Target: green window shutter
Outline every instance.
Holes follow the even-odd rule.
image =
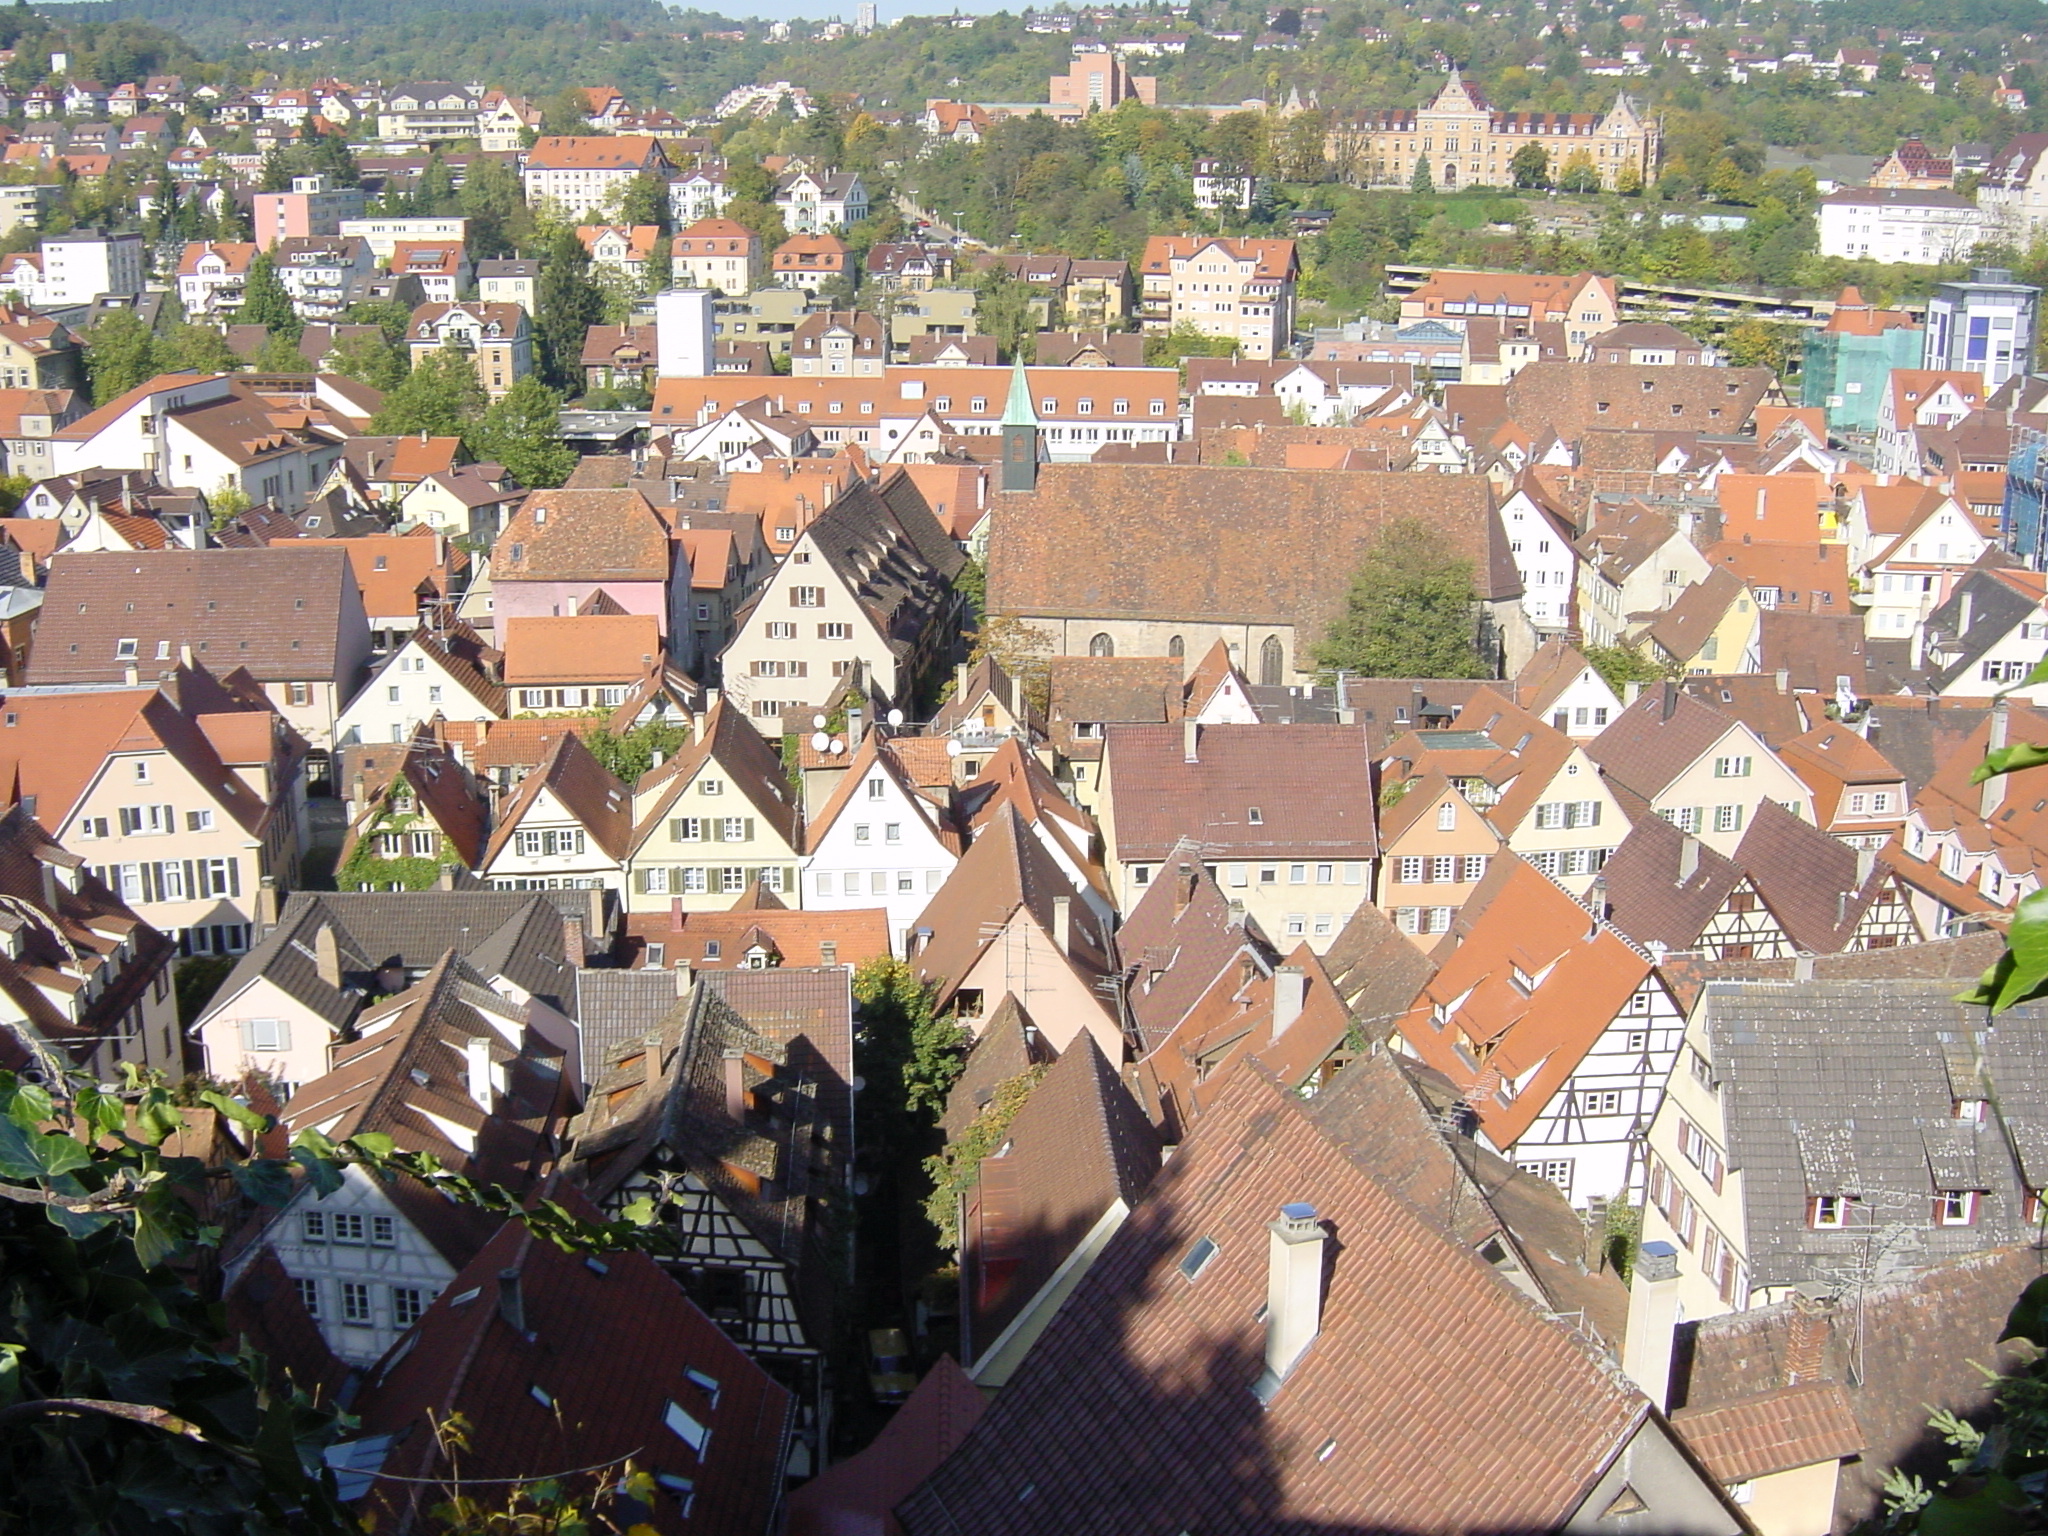
[[[648,872],[645,868],[634,871],[634,889],[637,894],[648,894],[649,886]]]
[[[754,840],[756,823],[755,818],[747,816],[744,821],[743,841],[750,842]]]

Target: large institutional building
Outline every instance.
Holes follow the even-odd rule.
[[[1534,141],[1548,151],[1548,175],[1555,181],[1576,164],[1593,169],[1603,188],[1614,189],[1628,169],[1644,184],[1654,179],[1660,153],[1660,124],[1640,113],[1624,93],[1606,113],[1501,112],[1489,108],[1480,90],[1454,69],[1435,98],[1420,110],[1363,109],[1334,112],[1328,140],[1329,156],[1347,180],[1360,185],[1407,185],[1424,161],[1434,185],[1447,190],[1468,185],[1503,186],[1512,183],[1511,163],[1517,151]]]

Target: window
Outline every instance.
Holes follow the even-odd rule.
[[[702,1423],[675,1402],[670,1401],[667,1405],[663,1421],[667,1428],[681,1439],[701,1458],[711,1432],[708,1426]]]
[[[1620,1090],[1600,1090],[1580,1093],[1581,1112],[1588,1114],[1611,1115],[1620,1113],[1622,1096]]]
[[[702,841],[702,821],[696,817],[676,817],[669,820],[670,840],[675,843]]]
[[[368,1325],[372,1320],[370,1297],[370,1287],[365,1283],[345,1281],[342,1285],[342,1316],[345,1323]]]
[[[318,1281],[310,1278],[295,1278],[293,1283],[300,1301],[308,1316],[317,1320],[321,1317],[320,1294]]]
[[[1471,855],[1461,857],[1459,861],[1459,880],[1466,883],[1480,881],[1484,876],[1488,860],[1486,855]]]
[[[288,686],[289,705],[296,707],[309,707],[311,703],[311,684],[304,682],[292,682]]]
[[[393,1324],[400,1328],[410,1327],[423,1314],[425,1303],[425,1294],[421,1289],[402,1287],[393,1287],[391,1293]]]
[[[326,1213],[317,1211],[303,1213],[302,1220],[302,1234],[304,1241],[310,1244],[324,1244],[326,1240]]]
[[[332,1218],[332,1238],[335,1243],[361,1245],[364,1240],[365,1225],[363,1216],[353,1213],[335,1213]]]
[[[1840,1230],[1848,1225],[1852,1197],[1840,1195],[1825,1195],[1811,1197],[1808,1203],[1808,1225],[1815,1230]]]
[[[715,778],[704,778],[699,781],[698,788],[700,794],[708,797],[723,794],[723,781]]]
[[[766,626],[766,637],[770,639],[796,639],[796,627],[794,623],[786,622],[769,622]]]
[[[138,650],[138,641],[133,638],[121,638],[116,641],[115,660],[133,660],[137,658]]]
[[[1437,857],[1430,860],[1430,879],[1434,882],[1448,883],[1455,880],[1458,860],[1454,857]]]
[[[1747,777],[1751,775],[1753,761],[1750,756],[1718,756],[1715,761],[1714,774],[1716,778]]]
[[[1708,1179],[1716,1190],[1720,1190],[1724,1169],[1724,1160],[1717,1146],[1701,1131],[1687,1120],[1681,1119],[1678,1126],[1678,1142],[1680,1153]]]
[[[791,605],[802,608],[815,608],[822,607],[824,602],[824,590],[822,586],[794,585],[789,589]]]
[[[852,639],[852,627],[850,623],[821,623],[818,627],[818,637],[823,640],[834,641],[847,641]]]
[[[1288,884],[1305,884],[1307,879],[1307,866],[1303,864],[1293,864],[1289,866]]]
[[[683,883],[682,888],[684,894],[706,894],[708,890],[708,871],[702,867],[686,867],[682,872]]]
[[[150,782],[150,764],[145,760],[136,760],[133,765],[133,781],[138,784],[146,784]]]
[[[285,1021],[276,1019],[252,1019],[245,1023],[245,1048],[255,1051],[274,1052],[289,1048],[289,1030]]]
[[[745,869],[740,867],[725,867],[720,870],[721,892],[731,894],[739,894],[744,892],[747,885]]]
[[[1089,642],[1089,655],[1096,657],[1113,657],[1115,653],[1114,640],[1106,633],[1096,633]]]
[[[748,841],[747,817],[725,817],[720,820],[721,841],[729,843]]]
[[[395,1246],[395,1218],[388,1216],[375,1215],[370,1220],[370,1240],[373,1246]]]
[[[1571,1193],[1574,1159],[1543,1159],[1516,1163],[1518,1170],[1549,1181],[1568,1197]]]
[[[1969,1226],[1974,1224],[1978,1195],[1977,1191],[1938,1191],[1934,1201],[1934,1222],[1940,1226]]]
[[[1456,825],[1456,807],[1455,802],[1447,801],[1438,807],[1437,816],[1437,826],[1439,830],[1454,830]]]
[[[1736,832],[1743,828],[1745,817],[1745,807],[1738,805],[1723,805],[1714,808],[1714,827],[1716,832]]]
[[[1179,1271],[1185,1280],[1194,1282],[1214,1259],[1220,1250],[1218,1244],[1207,1236],[1202,1236],[1193,1243],[1178,1265]]]
[[[1306,935],[1307,929],[1306,914],[1288,914],[1285,919],[1285,934],[1289,937],[1301,937]]]

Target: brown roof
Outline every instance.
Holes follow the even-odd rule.
[[[339,550],[303,548],[294,543],[239,551],[61,552],[54,558],[30,667],[32,684],[122,681],[129,662],[116,654],[116,640],[134,639],[137,664],[152,672],[164,669],[158,655],[174,656],[189,642],[197,660],[223,671],[241,666],[262,682],[332,678],[355,637],[368,638],[359,592],[346,555]]]
[[[1161,1165],[1160,1137],[1085,1029],[1033,1088],[1010,1124],[1003,1154],[981,1159],[978,1179],[965,1195],[962,1210],[962,1349],[970,1365],[987,1353],[1053,1277],[1116,1200],[1133,1206]]]
[[[1846,611],[1790,612],[1763,609],[1759,615],[1759,665],[1762,673],[1788,673],[1790,686],[1833,695],[1842,677],[1853,694],[1862,695],[1866,686],[1866,649],[1863,616]]]
[[[784,1536],[865,1536],[892,1530],[891,1508],[908,1495],[950,1455],[983,1414],[986,1399],[950,1354],[942,1354],[870,1443],[854,1456],[838,1461],[787,1497]]]
[[[1588,744],[1586,750],[1610,779],[1645,800],[1653,800],[1673,779],[1702,756],[1738,723],[1668,683],[1647,691],[1640,700],[1622,711],[1603,733]]]
[[[885,908],[826,911],[765,910],[753,908],[723,912],[637,913],[625,918],[627,965],[726,969],[742,964],[750,947],[762,943],[778,964],[805,966],[832,964],[858,965],[891,953]],[[648,952],[651,944],[663,947],[659,962]],[[822,948],[827,943],[835,947],[828,961]]]
[[[570,616],[515,616],[503,620],[504,680],[508,687],[553,683],[614,684],[636,682],[663,651],[657,618],[648,614],[608,614],[587,612]]]
[[[939,1125],[948,1144],[955,1143],[1003,1084],[1037,1066],[1049,1065],[1059,1054],[1031,1020],[1014,993],[1007,992],[973,1040],[961,1070],[949,1090]]]
[[[1794,945],[1803,953],[1838,953],[1848,946],[1872,901],[1892,876],[1889,867],[1807,822],[1775,802],[1765,798],[1759,805],[1733,857]]]
[[[300,547],[335,547],[345,550],[362,596],[366,614],[382,618],[417,615],[423,600],[445,595],[448,582],[447,549],[440,538],[405,535],[369,535],[363,537],[333,540],[310,538],[300,540]]]
[[[1163,860],[1184,834],[1197,829],[1210,857],[1279,857],[1363,860],[1377,857],[1374,787],[1363,733],[1354,726],[1194,726],[1194,757],[1188,757],[1184,726],[1110,726],[1104,752],[1117,858],[1122,862]]]
[[[1167,1165],[958,1452],[896,1511],[910,1536],[1039,1536],[1045,1532],[1189,1531],[1247,1533],[1314,1528],[1450,1532],[1557,1529],[1570,1519],[1629,1435],[1645,1422],[1646,1405],[1585,1342],[1551,1320],[1318,1133],[1304,1104],[1247,1064]],[[1264,1403],[1252,1390],[1261,1377],[1270,1223],[1282,1204],[1306,1200],[1338,1241],[1324,1283],[1319,1336]],[[1181,1271],[1200,1238],[1208,1255],[1192,1282]]]
[[[714,763],[783,842],[794,848],[800,835],[797,803],[778,753],[740,711],[721,699],[704,721],[695,740],[666,763],[649,771],[635,788],[641,796],[662,788],[641,818],[632,838],[636,848],[644,845],[667,818],[671,805],[709,763]]]
[[[672,558],[668,531],[644,496],[633,490],[544,490],[530,493],[493,545],[492,570],[493,580],[592,581],[621,580],[656,582],[668,579]]]
[[[1680,663],[1692,661],[1738,600],[1749,600],[1741,578],[1732,570],[1717,566],[1699,581],[1685,588],[1647,629],[1647,636],[1661,649]]]
[[[1912,1276],[1864,1284],[1834,1302],[1791,1301],[1713,1317],[1685,1327],[1673,1380],[1674,1426],[1684,1429],[1686,1419],[1813,1382],[1838,1385],[1846,1394],[1863,1457],[1842,1469],[1833,1528],[1841,1533],[1882,1512],[1884,1480],[1893,1467],[1933,1482],[1948,1477],[1949,1445],[1927,1432],[1927,1418],[1938,1407],[1972,1418],[1987,1408],[1991,1386],[1979,1364],[2001,1369],[2015,1358],[1998,1340],[2015,1299],[2042,1271],[2042,1255],[2032,1246],[2003,1248],[1935,1265]],[[1837,1443],[1850,1438],[1836,1422]]]
[[[1672,1424],[1719,1482],[1729,1486],[1781,1471],[1851,1458],[1863,1449],[1864,1441],[1845,1388],[1836,1382],[1806,1382],[1722,1403],[1714,1407],[1684,1410],[1672,1415]]]
[[[633,824],[629,790],[602,765],[573,730],[554,738],[545,761],[528,774],[502,809],[485,856],[485,864],[495,860],[517,832],[519,822],[544,790],[551,790],[562,805],[582,825],[602,852],[622,863],[629,849]]]
[[[1270,956],[1270,947],[1240,906],[1235,908],[1205,866],[1201,847],[1193,839],[1183,839],[1172,851],[1118,930],[1118,948],[1127,976],[1126,1003],[1144,1051],[1163,1044],[1226,968],[1247,950]]]
[[[1592,428],[1683,430],[1733,434],[1744,431],[1757,404],[1775,381],[1770,369],[1689,365],[1650,365],[1537,362],[1519,371],[1506,386],[1507,415],[1520,422],[1540,422],[1568,443]]]
[[[1340,611],[1360,557],[1388,520],[1411,513],[1429,519],[1473,562],[1480,595],[1508,596],[1521,590],[1484,479],[1467,476],[1161,465],[1052,463],[1041,467],[1035,491],[996,495],[989,538],[989,610],[998,614],[1293,624],[1300,656]],[[1246,506],[1261,509],[1257,520],[1244,517]]]
[[[1741,879],[1741,867],[1660,816],[1644,815],[1638,819],[1603,868],[1610,923],[1641,945],[1663,945],[1668,950],[1690,950]],[[1689,860],[1691,873],[1681,875]]]
[[[649,1499],[648,1524],[663,1536],[697,1530],[762,1531],[777,1503],[794,1415],[793,1395],[745,1355],[650,1257],[633,1251],[607,1253],[601,1262],[562,1251],[509,1220],[447,1287],[352,1405],[366,1436],[395,1435],[372,1498],[393,1528],[417,1517],[454,1475],[434,1426],[453,1413],[491,1429],[461,1453],[461,1478],[507,1481],[548,1469],[614,1465],[629,1457],[643,1473],[680,1480],[691,1489],[686,1500],[661,1487]],[[558,1184],[549,1194],[586,1219],[599,1220],[599,1212],[575,1190]],[[673,1426],[676,1409],[709,1433],[693,1448]],[[509,1280],[520,1298],[521,1328],[506,1320],[500,1297]]]

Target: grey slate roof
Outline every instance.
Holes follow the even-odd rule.
[[[1987,1027],[1985,1010],[1956,1002],[1953,980],[1712,983],[1703,998],[1712,1062],[1727,1120],[1728,1166],[1740,1174],[1753,1286],[1778,1286],[1841,1278],[1846,1271],[1874,1280],[1953,1256],[2026,1239],[2025,1190],[2048,1179],[2048,1168],[2022,1168],[2006,1137],[2006,1125],[2021,1126],[2020,1146],[2036,1146],[2048,1107],[2048,1006],[2024,1005]],[[1855,1216],[1844,1231],[1809,1230],[1806,1202],[1815,1195],[1856,1195]],[[1978,1216],[1970,1226],[1936,1226],[1933,1201],[1940,1190],[1978,1190]],[[1970,1096],[1981,1077],[1993,1094],[1982,1121],[1956,1117],[1956,1100]]]
[[[600,1065],[611,1061],[626,1043],[652,1034],[678,1002],[679,988],[688,989],[689,970],[644,969],[586,969],[577,974],[577,1014],[581,1030],[584,1058],[594,1077]]]

